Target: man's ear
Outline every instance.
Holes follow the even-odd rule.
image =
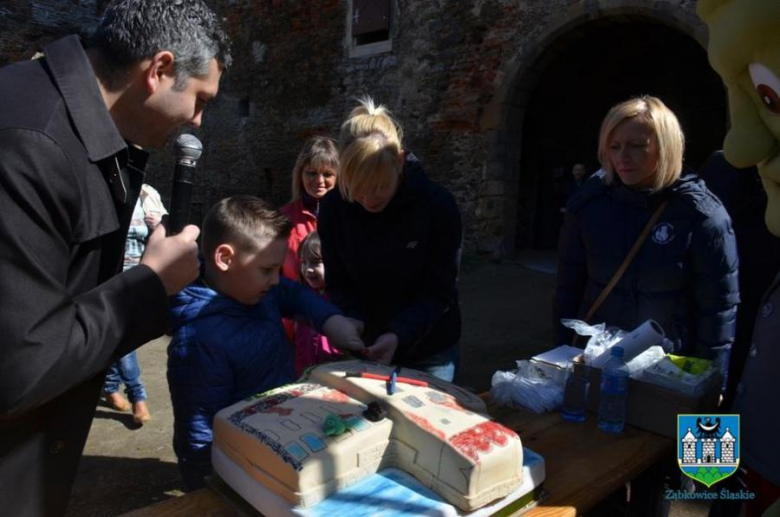
[[[228,271],[235,259],[236,254],[234,248],[228,244],[221,244],[214,250],[214,261],[216,268],[220,271],[224,272]]]
[[[406,151],[402,149],[402,150],[399,151],[398,156],[398,160],[402,167],[405,162],[406,155]]]
[[[147,92],[150,94],[154,93],[163,83],[175,81],[175,68],[174,66],[175,58],[172,52],[168,51],[160,51],[149,60],[145,60],[144,77],[144,82]]]

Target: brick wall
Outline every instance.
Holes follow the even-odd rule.
[[[215,0],[211,3],[225,18],[235,45],[233,66],[224,79],[220,97],[208,109],[199,133],[205,149],[199,170],[193,219],[198,220],[207,208],[222,197],[236,193],[252,193],[281,204],[289,198],[289,174],[302,141],[312,133],[335,133],[357,97],[368,93],[392,110],[404,127],[406,147],[420,157],[429,175],[452,190],[460,205],[465,225],[467,247],[497,254],[513,244],[517,217],[520,144],[526,90],[532,87],[538,56],[556,37],[584,23],[606,16],[643,16],[677,28],[702,41],[703,27],[694,15],[694,0],[395,0],[392,51],[372,56],[351,58],[345,44],[348,4],[347,0]],[[29,58],[43,41],[92,25],[105,2],[98,0],[5,0],[0,7],[0,63]],[[157,152],[151,163],[150,180],[167,198],[173,164],[170,151]]]

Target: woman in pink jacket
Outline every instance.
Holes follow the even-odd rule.
[[[298,257],[298,249],[303,239],[311,232],[317,230],[317,221],[320,200],[336,185],[339,162],[337,146],[335,140],[320,135],[307,140],[297,159],[292,176],[292,200],[279,210],[292,220],[293,227],[288,243],[288,252],[282,268],[282,274],[289,279],[299,280],[300,265]]]

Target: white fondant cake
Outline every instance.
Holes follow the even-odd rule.
[[[389,376],[393,368],[359,361],[347,361],[322,365],[308,371],[301,381],[238,403],[219,412],[214,419],[214,449],[222,452],[251,477],[297,506],[308,507],[384,468],[397,467],[412,475],[452,504],[466,511],[474,510],[517,489],[522,480],[522,445],[516,433],[483,415],[486,409],[482,399],[451,384],[418,371],[403,369],[399,376],[428,382],[428,387],[398,381],[396,393],[389,395],[386,381],[359,376],[364,373]],[[346,433],[332,437],[324,435],[323,424],[328,415],[338,415],[348,426]],[[368,403],[378,400],[388,416],[379,422],[368,421],[363,415]]]

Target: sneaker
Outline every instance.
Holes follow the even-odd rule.
[[[104,399],[108,404],[112,408],[117,411],[124,412],[131,410],[131,405],[128,400],[123,397],[119,392],[114,392],[112,393],[104,393]]]
[[[133,418],[136,424],[142,425],[150,420],[151,416],[147,406],[146,401],[139,401],[132,404],[133,412]]]

